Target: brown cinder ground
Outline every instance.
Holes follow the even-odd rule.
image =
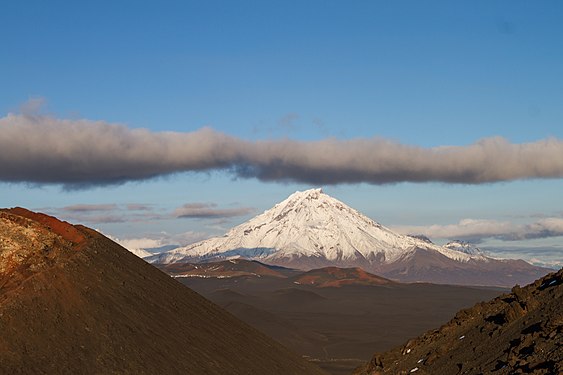
[[[548,275],[525,287],[514,286],[511,293],[505,294],[488,302],[480,303],[469,309],[460,311],[455,318],[437,330],[431,331],[403,345],[385,353],[375,354],[370,362],[356,371],[356,375],[395,374],[545,374],[563,374],[563,270]]]

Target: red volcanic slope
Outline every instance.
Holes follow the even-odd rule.
[[[386,285],[394,282],[367,272],[360,268],[350,268],[326,267],[306,272],[294,278],[294,282],[305,285],[310,285],[318,287],[340,287],[346,285]]]
[[[58,220],[54,217],[42,213],[38,213],[19,207],[8,209],[3,211],[19,216],[24,217],[41,224],[53,232],[59,235],[66,240],[76,244],[84,242],[85,238],[81,232],[72,225],[67,222]]]
[[[11,374],[65,373],[72,374],[234,374],[322,374],[319,369],[176,281],[94,230],[62,222],[52,217],[17,208],[0,211],[0,333],[0,373]]]

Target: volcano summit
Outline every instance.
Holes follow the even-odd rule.
[[[320,188],[295,193],[265,212],[234,228],[222,237],[213,238],[147,258],[151,263],[202,262],[239,258],[258,260],[265,263],[307,270],[326,266],[357,267],[396,280],[408,282],[426,282],[473,285],[512,286],[516,284],[526,284],[546,274],[549,270],[533,266],[521,260],[500,260],[491,258],[478,251],[470,252],[459,246],[439,246],[425,239],[396,233],[325,193]]]

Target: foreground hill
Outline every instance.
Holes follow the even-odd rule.
[[[391,374],[405,374],[409,373],[424,374],[524,374],[563,374],[563,269],[522,288],[515,286],[511,293],[503,295],[489,302],[480,303],[469,309],[460,311],[451,321],[437,330],[431,331],[391,351],[374,355],[370,363],[354,373],[360,375]]]
[[[320,370],[202,297],[98,233],[82,226],[74,226],[51,217],[18,208],[0,211],[0,348],[0,373],[13,374],[61,373],[76,374],[287,374],[321,374]]]
[[[150,263],[205,262],[240,258],[256,260],[264,263],[306,270],[325,267],[359,267],[369,272],[402,282],[427,282],[447,284],[480,285],[511,287],[516,284],[526,284],[548,273],[550,270],[533,266],[521,260],[500,260],[491,258],[478,251],[468,251],[462,246],[439,246],[426,239],[398,234],[383,226],[343,203],[323,193],[321,189],[314,189],[301,192],[297,192],[267,211],[232,229],[222,237],[213,238],[146,258]]]

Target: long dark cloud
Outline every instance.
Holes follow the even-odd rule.
[[[73,212],[80,212],[85,213],[92,212],[107,211],[111,211],[117,209],[117,204],[76,204],[74,205],[66,206],[61,209],[62,211]]]
[[[0,120],[0,181],[45,184],[62,184],[69,188],[137,181],[183,172],[222,170],[242,178],[255,178],[265,181],[291,181],[314,184],[365,183],[380,184],[403,182],[435,182],[476,184],[523,179],[563,178],[563,141],[553,138],[522,144],[512,144],[501,137],[487,138],[467,146],[449,146],[424,148],[402,144],[379,138],[342,140],[332,138],[311,142],[288,140],[247,141],[206,128],[189,133],[167,132],[154,132],[99,121],[59,119],[47,116],[23,114],[10,114]]]
[[[127,204],[126,206],[127,210],[134,211],[150,211],[154,208],[153,207],[152,205],[137,203],[133,203],[131,204]]]
[[[162,220],[167,220],[181,218],[204,219],[227,219],[247,215],[256,211],[252,208],[246,207],[239,207],[221,208],[215,203],[188,203],[169,211],[158,210],[154,205],[141,203],[127,204],[121,204],[109,203],[107,204],[77,204],[56,208],[53,207],[42,209],[51,214],[69,221],[82,223],[95,224],[121,223],[128,222],[152,222]]]
[[[178,218],[228,218],[246,215],[253,212],[254,209],[245,207],[233,208],[217,208],[217,205],[212,203],[189,203],[177,208],[174,212],[174,216]]]
[[[54,207],[46,208],[42,210],[60,218],[73,222],[79,223],[100,224],[134,222],[146,222],[167,219],[174,217],[170,213],[166,214],[155,212],[152,205],[139,203],[129,204],[117,204],[113,203],[101,204],[84,204],[75,204],[58,208]]]

